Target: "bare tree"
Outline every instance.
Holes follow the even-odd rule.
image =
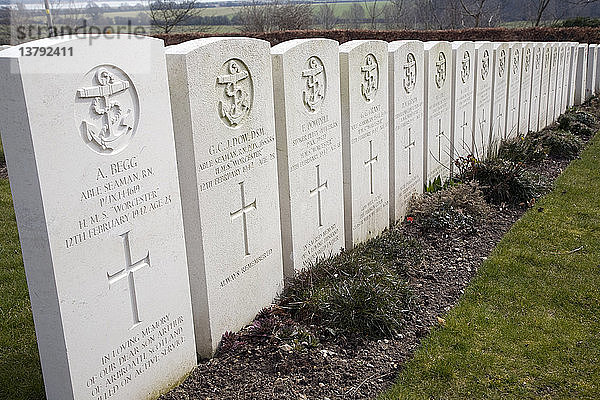
[[[364,9],[366,10],[366,14],[369,21],[370,27],[372,29],[376,29],[377,25],[377,20],[383,15],[385,10],[381,3],[378,3],[378,0],[364,0]]]
[[[264,3],[260,3],[256,0],[252,0],[250,4],[243,7],[238,16],[242,26],[241,30],[245,32],[267,32],[275,30],[300,30],[310,28],[313,22],[313,16],[311,4],[293,2],[289,0],[270,0]]]
[[[390,0],[386,6],[384,10],[385,18],[389,25],[395,28],[406,28],[406,22],[405,0]]]
[[[293,1],[286,0],[278,5],[272,9],[274,9],[274,24],[277,30],[305,30],[310,28],[313,23],[313,14],[312,5],[305,3],[300,3]]]
[[[317,10],[316,19],[323,28],[328,30],[334,28],[338,24],[339,20],[335,15],[334,8],[333,4],[326,3],[320,5]]]
[[[500,14],[501,8],[501,4],[492,0],[460,0],[460,2],[464,15],[473,19],[473,27],[491,26],[494,19]]]
[[[547,8],[551,1],[552,0],[529,0],[525,3],[529,5],[528,9],[532,17],[531,19],[534,26],[540,26],[542,19]]]
[[[348,8],[344,14],[345,20],[346,18],[346,23],[349,28],[360,28],[365,17],[365,10],[363,6],[359,3],[351,3],[350,7]]]
[[[200,15],[200,10],[196,7],[197,3],[197,0],[185,0],[181,2],[176,2],[172,0],[157,0],[149,3],[149,16],[151,20],[151,24],[166,33],[170,33],[175,27],[180,25],[190,18]]]
[[[241,30],[245,32],[267,32],[271,31],[273,26],[272,15],[273,14],[269,8],[273,6],[269,4],[260,3],[256,0],[252,0],[248,5],[243,6],[238,15],[242,25]]]

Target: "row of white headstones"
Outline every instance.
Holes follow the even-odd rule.
[[[452,172],[454,159],[472,154],[482,159],[500,140],[544,128],[570,106],[581,103],[600,89],[600,47],[574,43],[417,42],[352,41],[341,45],[329,39],[297,39],[272,47],[265,41],[246,38],[209,38],[164,48],[161,40],[145,37],[111,36],[101,39],[53,38],[11,47],[0,53],[0,122],[48,399],[144,399],[160,394],[184,377],[195,366],[196,354],[211,357],[223,333],[241,328],[282,291],[286,279],[320,259],[373,237],[404,216],[408,200],[436,177],[447,178]]]

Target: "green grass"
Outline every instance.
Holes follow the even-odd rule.
[[[0,350],[0,399],[23,400],[44,399],[43,384],[33,322],[18,236],[9,183],[7,179],[0,179]]]
[[[446,325],[437,329],[425,340],[413,359],[409,361],[392,389],[379,398],[386,399],[600,399],[600,202],[600,134],[578,160],[574,161],[557,181],[555,190],[540,201],[515,224],[484,264],[458,304],[446,317]]]

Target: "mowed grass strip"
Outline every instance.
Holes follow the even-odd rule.
[[[9,183],[7,179],[0,179],[0,399],[21,400],[32,400],[45,398],[41,371],[30,304],[18,235]]]
[[[379,399],[600,399],[600,135],[596,135],[579,160],[574,161],[556,182],[554,190],[531,209],[512,228],[482,267],[457,306],[448,313],[445,326],[436,328],[405,367],[393,388]]]

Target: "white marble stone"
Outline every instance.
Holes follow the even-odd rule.
[[[536,41],[533,45],[532,78],[531,87],[530,107],[529,118],[529,131],[536,132],[540,129],[539,124],[539,118],[541,95],[541,85],[543,65],[544,44]]]
[[[578,47],[579,44],[576,42],[569,42],[570,45],[571,61],[568,92],[568,107],[572,107],[575,105],[576,89],[577,76],[578,54],[579,54]]]
[[[561,107],[560,114],[564,114],[569,106],[569,87],[571,72],[571,67],[572,55],[571,46],[569,42],[563,42],[564,53],[565,55],[564,62],[564,66],[562,80],[562,92]]]
[[[284,271],[285,277],[293,277],[295,272],[311,266],[317,259],[337,253],[344,245],[344,225],[340,101],[340,90],[338,42],[327,39],[297,39],[282,43],[272,48],[275,110],[277,142]]]
[[[596,44],[596,68],[595,81],[594,94],[596,95],[600,95],[600,44]]]
[[[555,122],[562,113],[563,93],[565,70],[565,48],[563,43],[557,43],[559,52],[558,61],[556,82],[556,91],[554,113]]]
[[[473,154],[473,144],[474,138],[473,119],[475,67],[475,48],[473,42],[452,42],[452,72],[453,76],[452,85],[451,109],[453,145],[452,152],[452,156],[453,160]]]
[[[47,397],[51,400],[86,399],[144,399],[157,396],[181,380],[196,365],[196,358],[183,224],[163,44],[162,40],[146,37],[111,36],[92,40],[63,37],[29,42],[23,46],[73,48],[73,55],[66,57],[21,57],[18,45],[0,54],[0,129],[7,161]]]
[[[538,130],[544,129],[547,125],[548,109],[550,86],[550,77],[552,57],[552,47],[551,43],[544,43],[543,47],[542,68],[542,74],[540,86],[540,103],[538,117]]]
[[[473,155],[478,159],[483,159],[487,158],[490,145],[492,105],[493,55],[493,46],[491,42],[475,42],[475,57],[473,66],[473,70],[475,75],[474,98],[474,108],[472,125],[474,128],[474,138]]]
[[[508,82],[509,66],[509,50],[508,43],[493,43],[494,55],[493,79],[492,118],[491,139],[490,146],[495,149],[505,137],[505,132],[506,122]]]
[[[576,80],[575,83],[575,94],[574,105],[579,105],[585,102],[586,88],[586,80],[588,60],[588,44],[579,44],[577,48]]]
[[[424,182],[425,186],[439,177],[444,182],[450,175],[451,161],[451,90],[453,75],[451,66],[452,58],[452,50],[450,42],[425,42],[424,47],[425,73],[425,92],[424,141]]]
[[[250,322],[261,309],[270,305],[283,287],[283,276],[272,83],[270,45],[267,41],[245,38],[205,38],[186,42],[167,48],[166,52],[181,190],[197,350],[204,358],[213,355],[225,331],[237,331]]]
[[[520,108],[521,71],[522,65],[522,53],[523,47],[521,42],[509,42],[509,67],[508,80],[507,103],[506,126],[505,125],[506,138],[512,138],[518,136],[518,128]]]
[[[595,65],[596,73],[594,76],[594,95],[596,96],[600,95],[600,44],[595,44],[596,54],[596,61]]]
[[[557,87],[557,77],[559,61],[559,49],[557,43],[550,43],[551,52],[550,75],[548,97],[548,101],[546,119],[546,125],[549,125],[553,123],[555,119],[555,107]]]
[[[596,69],[597,65],[596,60],[597,46],[593,44],[589,45],[587,62],[586,73],[585,98],[587,100],[594,96],[595,92]]]
[[[340,46],[340,73],[342,129],[345,229],[346,248],[350,248],[379,234],[389,226],[389,181],[388,76],[388,44],[383,40],[348,41]]]
[[[522,58],[521,73],[520,96],[520,102],[518,128],[518,135],[526,135],[529,131],[530,111],[532,87],[532,78],[534,66],[534,44],[530,42],[526,43],[522,43]]]
[[[424,102],[424,49],[423,42],[417,41],[396,41],[388,44],[389,58],[389,105],[390,113],[389,117],[390,139],[390,214],[393,222],[404,218],[410,200],[412,196],[423,192],[423,134]]]
[[[0,51],[7,49],[11,47],[10,45],[0,45]]]

